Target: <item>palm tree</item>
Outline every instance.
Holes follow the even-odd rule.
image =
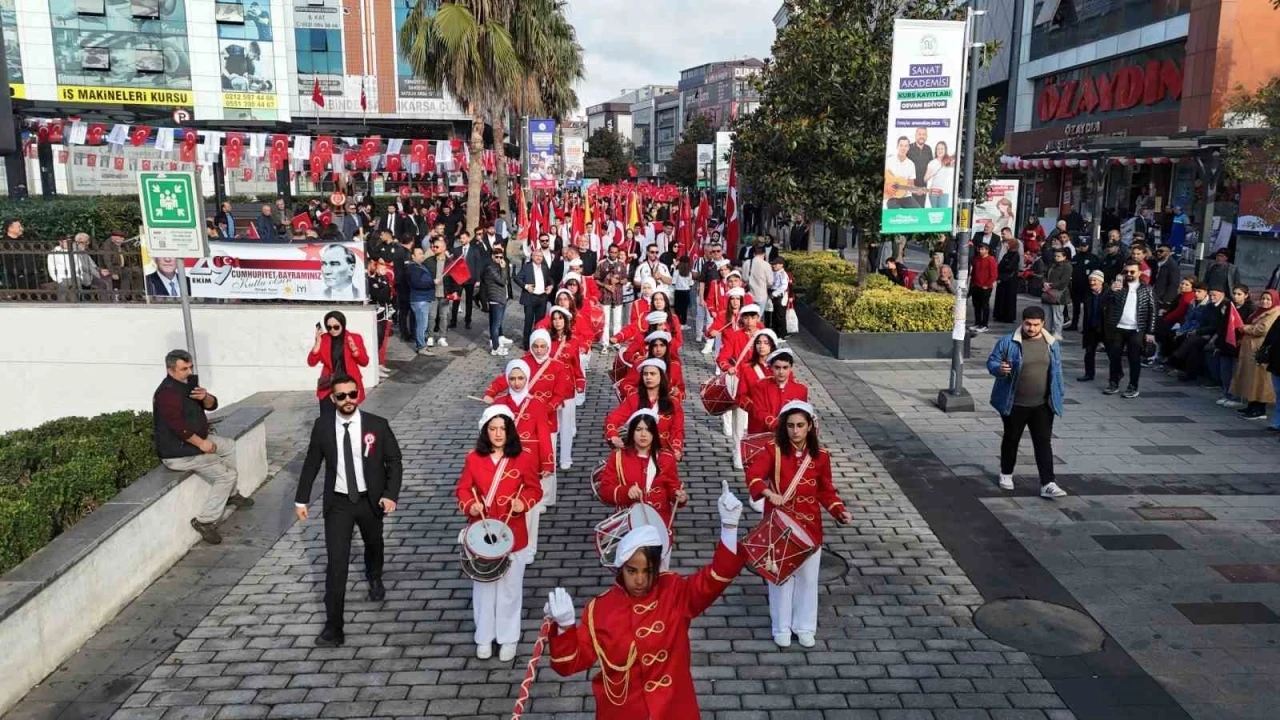
[[[466,212],[466,229],[470,230],[479,224],[480,202],[483,174],[483,133],[487,111],[501,106],[512,94],[523,76],[523,66],[508,28],[517,5],[525,2],[514,0],[419,0],[406,19],[398,38],[401,51],[415,75],[446,90],[465,106],[472,120],[469,144],[470,166]]]
[[[501,211],[508,212],[507,175],[505,165],[505,121],[509,109],[519,115],[543,115],[560,118],[577,108],[578,99],[572,85],[584,76],[582,49],[577,41],[575,29],[564,14],[566,3],[562,0],[520,0],[511,19],[510,34],[523,68],[516,86],[496,110],[494,119],[495,145],[499,150],[499,161],[495,178]]]

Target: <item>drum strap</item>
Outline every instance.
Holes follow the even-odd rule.
[[[486,493],[484,503],[486,508],[492,507],[499,487],[504,476],[508,461],[508,458],[504,456],[499,462],[496,468],[490,487]]]
[[[527,386],[531,392],[538,381],[553,359],[553,357],[548,357],[548,359],[542,363],[538,369],[529,380]]]
[[[656,459],[651,452],[646,467],[645,489],[646,497],[651,488],[656,475],[657,466]]]
[[[794,496],[799,485],[799,481],[807,470],[810,465],[812,457],[806,452],[800,465],[783,494],[784,505],[790,502]],[[775,485],[780,490],[781,453],[780,448],[775,447]]]

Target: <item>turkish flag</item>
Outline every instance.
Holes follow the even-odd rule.
[[[104,123],[90,123],[87,129],[86,138],[86,144],[95,146],[103,143],[108,129]]]
[[[425,165],[420,165],[420,167],[424,173],[433,174],[437,171],[437,159],[434,153],[428,153],[425,161]]]
[[[417,164],[420,172],[427,172],[426,167],[428,162],[427,158],[432,155],[430,148],[429,142],[425,140],[413,140],[410,147],[410,161]]]
[[[244,151],[244,137],[242,133],[228,133],[225,147],[226,165],[229,167],[236,168],[240,167]]]
[[[359,157],[362,162],[367,164],[373,156],[379,154],[381,147],[381,140],[380,136],[371,136],[363,140],[360,147]]]
[[[333,221],[333,214],[330,210],[326,210],[319,215],[319,220],[322,225],[330,225]]]
[[[123,171],[125,167],[125,159],[122,157],[115,157],[113,160],[113,165],[115,170],[119,171]]]
[[[151,128],[147,126],[137,126],[131,131],[130,138],[131,145],[135,147],[141,147],[145,145],[150,135]]]
[[[385,163],[385,170],[389,173],[397,173],[401,171],[403,162],[401,154],[390,154],[386,156]]]
[[[182,141],[179,147],[179,156],[181,161],[186,162],[194,162],[198,138],[198,133],[193,130],[185,130]]]
[[[1228,344],[1233,347],[1238,347],[1238,332],[1244,325],[1241,316],[1233,303],[1227,302],[1228,309],[1225,338]]]
[[[319,81],[318,76],[313,82],[312,99],[313,103],[319,107],[325,107],[325,100]]]
[[[319,136],[314,139],[311,151],[310,162],[310,169],[313,176],[321,173],[332,159],[334,148],[334,140],[332,136]]]
[[[465,284],[472,278],[468,266],[462,257],[458,256],[446,266],[444,271],[445,275],[461,286]]]
[[[304,231],[313,229],[314,226],[311,217],[305,212],[300,212],[292,218],[291,223],[292,228],[296,231]]]
[[[284,134],[277,134],[272,136],[270,151],[270,162],[273,169],[278,171],[287,167],[289,156],[289,136]]]
[[[64,142],[64,126],[62,120],[55,120],[50,123],[48,133],[48,140],[50,143],[59,144]]]

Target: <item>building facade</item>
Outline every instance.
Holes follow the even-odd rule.
[[[694,116],[706,117],[714,130],[727,130],[738,117],[753,113],[758,106],[760,98],[751,80],[763,70],[764,63],[754,57],[740,60],[712,62],[682,71],[678,87],[681,98],[684,124]]]
[[[1193,213],[1204,206],[1202,183],[1192,158],[1141,158],[1107,165],[1103,182],[1091,184],[1084,164],[1063,160],[1082,148],[1102,142],[1159,144],[1173,137],[1187,138],[1222,126],[1222,107],[1229,94],[1238,86],[1253,89],[1280,72],[1280,55],[1273,49],[1280,32],[1280,14],[1265,0],[1022,0],[1017,25],[1016,62],[1012,67],[1013,122],[1005,141],[1011,164],[1024,167],[1021,157],[1032,156],[1041,167],[1024,173],[1024,198],[1029,209],[1052,219],[1068,202],[1088,217],[1098,203],[1126,218],[1132,214],[1137,197],[1151,198],[1158,213],[1176,204]]]

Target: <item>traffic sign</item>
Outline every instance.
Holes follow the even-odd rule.
[[[191,172],[139,172],[141,206],[148,253],[153,257],[198,258],[205,256],[205,241],[203,200],[195,174]]]

